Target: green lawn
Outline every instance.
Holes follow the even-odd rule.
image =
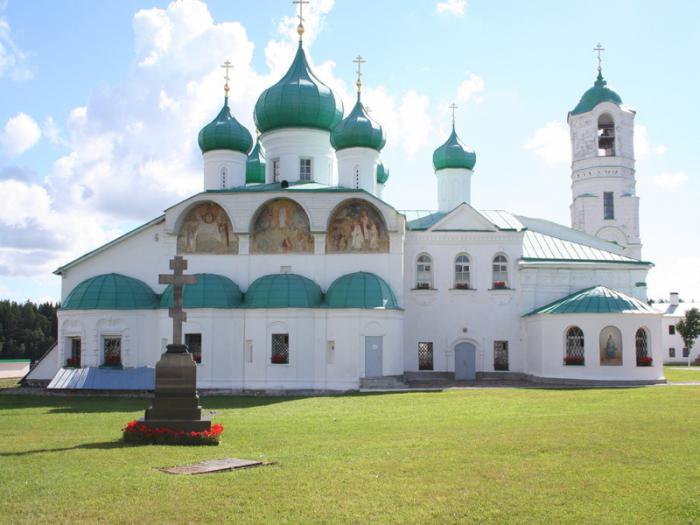
[[[675,365],[677,366],[664,366],[664,375],[669,383],[688,382],[700,382],[700,367],[694,366],[686,367]]]
[[[557,390],[533,389],[488,389],[307,398],[212,397],[202,401],[226,427],[220,447],[122,446],[119,442],[121,425],[140,415],[148,402],[143,399],[53,397],[0,395],[0,522],[9,523],[249,523],[274,522],[301,523],[505,523],[700,523],[700,387],[668,387],[626,389]],[[155,468],[222,457],[261,458],[277,462],[272,467],[200,476],[171,476]]]

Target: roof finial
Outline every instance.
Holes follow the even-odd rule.
[[[233,68],[233,67],[232,63],[228,60],[226,60],[222,66],[221,64],[221,68],[225,69],[225,76],[224,74],[225,84],[224,88],[225,94],[225,101],[228,102],[229,84],[230,77],[229,76],[229,70]]]
[[[451,109],[452,115],[452,125],[453,131],[455,128],[455,112],[457,108],[458,110],[458,106],[453,102],[449,107]]]
[[[601,74],[602,72],[602,63],[601,52],[606,50],[602,46],[600,42],[599,41],[597,45],[593,50],[597,52],[598,68],[598,73]]]
[[[299,36],[299,43],[301,47],[303,33],[304,35],[303,16],[303,5],[311,3],[307,0],[293,0],[292,4],[298,5],[299,9],[299,14],[297,15],[299,19],[299,23],[297,27],[297,32]]]
[[[359,54],[354,61],[353,59],[353,63],[357,64],[357,76],[356,85],[357,87],[358,101],[360,97],[361,88],[362,84],[361,79],[362,74],[361,69],[361,65],[367,62]]]

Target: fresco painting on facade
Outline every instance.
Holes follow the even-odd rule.
[[[188,212],[181,226],[177,242],[177,253],[238,254],[238,238],[233,230],[233,226],[226,212],[216,203],[208,202],[197,205]]]
[[[603,366],[622,366],[622,341],[620,329],[609,325],[601,330],[600,337],[600,364]]]
[[[254,221],[251,242],[251,253],[264,254],[295,253],[313,253],[314,247],[314,239],[311,233],[309,220],[305,212],[299,204],[289,199],[280,198],[266,203],[258,213]]]
[[[327,253],[345,253],[352,252],[375,253],[389,253],[389,237],[386,225],[381,215],[374,207],[360,199],[351,199],[340,204],[330,218],[326,249]]]

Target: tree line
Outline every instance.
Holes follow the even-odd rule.
[[[6,300],[0,300],[0,359],[21,358],[37,360],[57,341],[57,310],[61,304],[48,302],[37,304],[29,301],[22,303]]]

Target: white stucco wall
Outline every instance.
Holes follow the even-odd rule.
[[[322,130],[306,128],[283,128],[264,133],[258,137],[265,151],[266,163],[266,183],[273,183],[273,165],[275,159],[279,159],[281,169],[279,182],[285,180],[292,182],[300,179],[300,158],[312,158],[312,180],[322,184],[337,185],[338,179],[335,152],[330,143],[330,132]]]

